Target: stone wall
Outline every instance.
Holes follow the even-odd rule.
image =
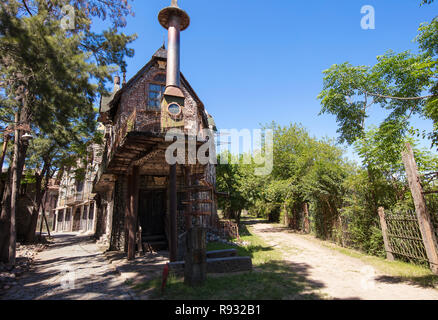
[[[160,74],[164,74],[166,70],[160,68],[157,61],[152,61],[149,68],[124,91],[121,98],[119,107],[115,116],[115,121],[114,130],[116,133],[125,125],[127,120],[135,110],[137,115],[135,126],[136,131],[149,132],[161,132],[161,112],[148,109],[149,83],[153,82],[154,77]],[[196,135],[201,128],[201,116],[198,104],[195,99],[190,93],[183,80],[182,82],[182,90],[186,98],[185,99],[183,111],[186,133]]]

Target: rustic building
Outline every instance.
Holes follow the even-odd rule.
[[[59,192],[57,204],[55,211],[55,223],[54,230],[57,232],[76,232],[80,231],[94,233],[96,226],[96,215],[95,194],[92,193],[93,189],[93,185],[102,157],[102,147],[99,145],[91,145],[88,150],[88,157],[86,166],[84,168],[81,161],[78,161],[78,166],[67,171],[63,174],[59,188]],[[75,173],[76,169],[83,167],[85,173],[84,177],[78,179]]]
[[[94,189],[98,194],[98,205],[96,235],[106,242],[110,250],[120,250],[131,251],[128,257],[133,258],[132,251],[151,248],[160,249],[170,249],[171,260],[175,260],[177,237],[184,233],[194,223],[199,223],[206,227],[212,226],[217,218],[215,196],[216,170],[213,164],[201,164],[196,160],[191,164],[187,163],[174,165],[175,171],[172,175],[172,166],[167,163],[165,157],[166,149],[174,142],[166,141],[165,134],[168,129],[177,127],[182,130],[186,141],[193,141],[198,147],[212,137],[215,127],[213,119],[206,111],[204,105],[184,76],[180,74],[180,86],[166,86],[168,70],[167,50],[164,45],[153,54],[151,59],[132,79],[120,86],[120,78],[116,76],[112,96],[101,98],[100,113],[100,120],[105,126],[105,146],[102,163],[96,178]],[[180,89],[178,105],[166,103],[166,91]],[[176,183],[176,192],[172,188],[172,181]],[[176,211],[176,217],[172,216],[172,211]],[[171,196],[176,193],[176,200]]]

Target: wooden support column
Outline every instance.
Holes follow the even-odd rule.
[[[420,183],[420,179],[417,165],[415,161],[414,154],[410,144],[406,143],[406,150],[402,155],[410,188],[412,193],[413,198],[418,221],[427,256],[433,273],[438,274],[438,252],[437,241],[429,213],[427,209],[422,187]]]
[[[170,206],[169,210],[170,214],[170,238],[169,251],[170,262],[177,262],[177,244],[178,240],[177,235],[177,174],[176,170],[177,170],[176,164],[170,166],[169,188]]]
[[[127,221],[128,227],[128,252],[127,254],[128,260],[135,260],[135,249],[136,241],[138,212],[137,207],[138,198],[139,178],[139,167],[133,167],[132,174],[128,176],[128,194],[126,206]]]
[[[187,194],[186,192],[187,197],[186,201],[191,203],[187,205],[186,204],[185,221],[186,227],[186,231],[190,230],[192,226],[192,218],[191,213],[192,209],[191,200],[191,193],[190,189],[191,183],[191,168],[192,167],[188,166],[185,168],[186,172],[186,186],[188,187]]]
[[[207,231],[206,228],[196,226],[188,230],[186,240],[186,250],[184,270],[184,283],[189,286],[202,286],[206,280],[207,274],[206,242],[206,235]]]
[[[394,257],[392,251],[388,237],[387,230],[387,226],[385,218],[384,208],[383,207],[379,207],[378,212],[380,219],[380,223],[383,237],[385,250],[386,254],[388,260],[394,261]]]

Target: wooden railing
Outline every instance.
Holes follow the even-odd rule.
[[[136,127],[136,121],[137,115],[136,108],[134,108],[133,112],[129,115],[125,122],[121,123],[118,130],[116,128],[115,136],[113,140],[114,141],[109,141],[110,143],[108,150],[108,155],[107,159],[110,161],[113,157],[118,148],[124,141],[126,137],[129,132],[135,131]]]
[[[95,183],[100,180],[101,177],[105,171],[110,162],[113,158],[117,150],[121,145],[125,139],[128,133],[136,130],[136,123],[137,113],[135,108],[125,122],[119,125],[119,129],[115,128],[112,131],[109,138],[106,139],[105,149],[102,155],[102,159],[98,170],[97,171],[95,179]]]

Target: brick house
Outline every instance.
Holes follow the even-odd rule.
[[[180,89],[183,95],[180,112],[172,114],[173,110],[163,108],[162,103],[166,88],[166,79],[167,51],[163,44],[153,55],[150,61],[130,80],[120,86],[120,77],[115,77],[114,89],[111,97],[102,97],[100,108],[100,120],[105,126],[105,145],[102,162],[96,177],[94,189],[98,196],[96,236],[112,250],[128,251],[129,245],[139,251],[138,239],[141,234],[142,248],[169,249],[176,247],[174,231],[178,237],[195,223],[209,228],[216,223],[217,215],[215,187],[216,179],[216,168],[214,164],[201,164],[197,161],[191,164],[176,164],[176,177],[177,199],[176,218],[172,216],[172,170],[165,158],[166,149],[174,142],[166,141],[165,134],[169,127],[179,127],[188,141],[198,135],[197,147],[208,140],[207,136],[212,137],[216,129],[213,119],[207,112],[202,102],[182,74]]]

